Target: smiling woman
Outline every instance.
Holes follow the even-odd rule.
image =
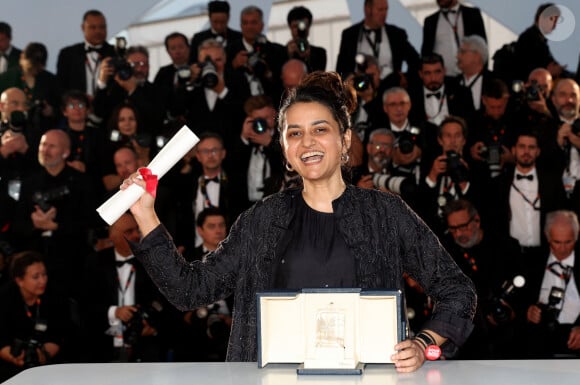
[[[460,271],[434,235],[416,215],[396,195],[348,186],[341,176],[341,166],[347,162],[351,136],[350,113],[354,110],[356,101],[353,90],[335,73],[314,72],[306,77],[284,102],[279,115],[281,141],[288,168],[295,169],[303,181],[303,187],[283,191],[265,198],[240,215],[227,237],[205,262],[186,262],[176,249],[169,235],[155,214],[153,196],[145,193],[131,209],[144,236],[141,243],[133,246],[134,252],[166,297],[179,309],[188,310],[234,294],[235,305],[227,361],[257,361],[256,314],[256,292],[277,289],[324,288],[387,288],[404,291],[403,272],[417,281],[436,302],[433,315],[416,339],[406,339],[393,346],[385,346],[398,371],[407,372],[417,370],[424,362],[427,343],[441,345],[445,356],[451,356],[470,334],[476,301],[472,284]],[[134,183],[144,186],[144,182],[134,174],[122,184],[122,190]]]

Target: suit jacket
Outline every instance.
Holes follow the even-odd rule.
[[[57,64],[57,76],[64,91],[74,89],[86,92],[88,91],[86,73],[86,59],[85,43],[83,42],[63,48],[59,53]],[[103,58],[115,55],[114,47],[106,42],[103,42],[102,57]]]
[[[175,76],[177,69],[173,64],[169,64],[160,68],[157,73],[153,82],[153,84],[156,88],[158,93],[158,100],[162,103],[164,110],[164,118],[167,114],[167,112],[172,112],[175,101]]]
[[[445,86],[445,96],[447,99],[447,103],[449,114],[462,117],[469,120],[474,112],[474,108],[471,93],[466,87],[460,86],[456,78],[446,77],[444,82]],[[425,97],[423,83],[412,85],[409,90],[412,106],[409,116],[412,121],[419,122],[427,120],[424,102]]]
[[[392,56],[393,72],[397,73],[401,70],[403,61],[408,64],[408,72],[412,74],[416,74],[420,66],[419,55],[415,49],[408,40],[407,34],[405,30],[390,24],[384,24],[389,42]],[[337,60],[336,71],[344,77],[349,74],[355,71],[355,58],[359,41],[363,38],[363,23],[362,21],[342,31],[340,48]]]
[[[92,254],[87,259],[85,270],[84,291],[81,304],[85,319],[88,336],[89,345],[93,350],[93,358],[97,361],[112,359],[113,349],[113,337],[104,334],[109,327],[108,310],[110,306],[118,306],[119,280],[115,260],[114,248],[108,248]],[[134,264],[135,272],[135,304],[148,307],[154,300],[161,301],[160,294],[139,261]]]
[[[492,224],[491,229],[500,233],[498,234],[509,234],[509,225],[511,217],[511,210],[509,202],[509,197],[516,167],[512,167],[508,168],[499,176],[495,179],[490,187],[490,193],[486,195],[489,210],[484,210],[489,213]],[[540,226],[542,239],[542,243],[545,244],[543,230],[545,222],[546,214],[551,211],[569,208],[569,204],[565,194],[560,174],[556,174],[547,169],[536,167],[538,179],[538,191],[540,198]]]
[[[479,8],[460,5],[459,9],[463,22],[464,32],[464,36],[478,35],[487,40],[486,34],[481,13]],[[433,53],[435,42],[437,27],[441,12],[440,10],[425,18],[423,29],[423,41],[421,49],[421,55],[424,56]]]
[[[22,51],[16,47],[12,46],[11,48],[12,48],[10,53],[7,58],[8,62],[7,68],[5,69],[8,70],[14,68],[18,68],[19,66],[20,55]]]
[[[194,34],[191,40],[190,49],[190,62],[193,63],[198,61],[198,49],[201,44],[204,41],[211,38],[216,38],[216,35],[210,30],[212,29],[207,29]],[[228,27],[226,37],[226,48],[230,42],[243,38],[241,32],[232,29]]]
[[[536,25],[533,25],[520,34],[516,43],[515,50],[517,65],[516,69],[519,69],[519,75],[518,79],[526,80],[530,72],[538,67],[547,68],[548,64],[555,61],[548,44],[547,39]]]

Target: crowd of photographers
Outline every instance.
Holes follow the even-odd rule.
[[[223,360],[233,303],[227,299],[189,313],[179,313],[161,297],[127,247],[127,240],[137,242],[140,234],[129,213],[107,228],[96,215],[95,207],[118,189],[122,180],[152,159],[176,130],[186,123],[202,141],[160,181],[156,205],[161,218],[188,260],[201,259],[221,241],[238,214],[268,194],[301,184],[284,166],[275,129],[276,109],[282,96],[308,72],[327,69],[326,50],[308,41],[313,15],[302,5],[289,10],[287,21],[293,37],[285,46],[265,39],[262,10],[250,5],[240,13],[241,32],[229,29],[229,3],[212,0],[207,7],[211,28],[189,38],[178,31],[167,35],[164,42],[172,63],[161,68],[150,83],[148,50],[141,46],[128,46],[123,38],[108,45],[105,15],[96,10],[86,11],[81,25],[85,41],[60,50],[56,76],[45,70],[47,51],[42,43],[30,43],[21,51],[10,45],[11,27],[0,22],[0,110],[1,114],[0,179],[0,279],[6,287],[0,293],[0,353],[5,377],[14,374],[19,368],[60,361],[79,362],[195,360]],[[398,193],[438,235],[461,268],[476,284],[480,301],[473,335],[457,358],[511,358],[573,356],[580,352],[580,298],[574,264],[580,207],[580,90],[574,78],[547,52],[537,49],[537,65],[525,73],[508,70],[499,52],[495,70],[490,72],[485,30],[478,9],[467,7],[454,0],[437,0],[440,10],[426,19],[421,57],[409,43],[405,31],[386,22],[388,1],[365,0],[365,19],[343,31],[337,69],[356,91],[360,105],[352,120],[354,132],[347,178],[355,185]],[[530,39],[543,48],[546,19],[560,16],[550,3],[539,7],[532,27],[519,38],[512,59],[529,62]],[[431,299],[406,275],[408,316],[413,329],[429,316]]]

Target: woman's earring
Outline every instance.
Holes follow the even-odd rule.
[[[341,160],[344,164],[348,163],[349,159],[349,154],[347,153],[343,153],[341,156]]]
[[[285,167],[288,172],[294,172],[294,170],[290,164],[291,163],[286,162]]]

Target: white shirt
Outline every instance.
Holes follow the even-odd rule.
[[[204,88],[205,97],[210,111],[213,111],[218,98],[223,100],[227,95],[228,93],[228,89],[229,88],[225,87],[224,88],[219,94],[212,89],[206,88]]]
[[[381,30],[380,44],[378,46],[378,58],[375,54],[372,43],[376,42],[376,38],[374,30],[368,33],[368,41],[367,38],[367,34],[364,30],[360,32],[362,34],[357,47],[357,51],[377,58],[381,72],[379,77],[383,79],[394,71],[393,67],[392,54],[390,43],[386,32],[386,28],[382,25]]]
[[[248,82],[250,89],[251,96],[255,96],[264,94],[264,89],[262,84],[259,78],[253,75],[254,74],[245,73],[246,78]],[[242,42],[245,48],[249,55],[254,52],[254,46],[242,39]]]
[[[271,172],[269,163],[266,158],[266,156],[263,151],[257,148],[253,148],[250,159],[247,176],[248,190],[248,199],[253,202],[261,199],[263,195],[264,180],[269,177]]]
[[[533,208],[531,204],[524,199],[522,193],[530,203],[535,202],[535,207],[539,208],[541,203],[538,197],[538,179],[535,167],[531,172],[524,174],[517,171],[514,174],[513,184],[510,189],[509,198],[509,202],[511,214],[510,227],[510,235],[519,241],[520,245],[526,247],[531,247],[540,246],[541,239],[540,236],[541,232],[540,227],[540,211]],[[533,180],[531,181],[524,179],[517,180],[516,174],[529,175],[533,175]],[[520,190],[521,194],[515,189],[514,185]]]
[[[458,48],[452,25],[455,25],[457,29],[457,34],[460,41],[464,36],[464,26],[461,12],[459,12],[459,4],[458,4],[450,9],[456,11],[456,13],[448,13],[449,22],[446,18],[443,12],[440,12],[437,24],[434,46],[433,51],[441,55],[444,60],[446,71],[446,75],[453,76],[460,74],[460,70],[457,66],[457,58]]]
[[[424,103],[427,120],[432,123],[438,126],[449,114],[447,99],[445,93],[445,86],[443,85],[440,89],[433,91],[423,87],[424,95]],[[433,96],[428,97],[427,95],[440,92],[442,96],[439,100]]]
[[[106,88],[104,87],[98,87],[97,84],[99,80],[99,76],[100,68],[102,60],[98,52],[91,51],[93,52],[86,52],[85,70],[86,74],[86,93],[91,96],[94,96],[97,88]],[[88,49],[89,43],[85,42],[85,49]]]
[[[565,290],[563,300],[554,307],[561,309],[558,319],[560,323],[570,324],[574,323],[580,313],[580,298],[573,274],[572,272],[567,285],[564,279],[556,274],[561,272],[561,268],[557,266],[552,267],[556,272],[555,274],[547,268],[552,262],[559,262],[551,252],[548,259],[539,297],[538,302],[548,304],[549,295],[552,287],[557,287]],[[571,254],[560,262],[563,265],[573,267],[575,262],[575,254],[573,250]]]
[[[136,273],[132,264],[124,264],[122,267],[116,267],[119,280],[119,285],[117,289],[118,297],[117,305],[110,306],[108,312],[108,318],[110,326],[113,326],[121,324],[121,320],[115,317],[116,309],[120,306],[131,306],[135,305],[135,287]],[[115,261],[124,261],[134,257],[133,255],[126,257],[121,256],[115,249]],[[127,283],[130,278],[128,286]],[[131,274],[132,270],[134,274]]]
[[[7,58],[10,54],[12,50],[12,46],[9,46],[8,48],[4,53],[5,56],[0,56],[0,74],[6,72],[8,68],[8,60]]]
[[[194,203],[194,218],[197,219],[198,215],[206,208],[210,207],[202,191],[201,186],[201,182],[204,177],[203,175],[198,178],[198,187]],[[206,182],[206,192],[210,202],[212,206],[219,207],[220,184],[212,182]],[[196,237],[195,246],[198,247],[202,244],[203,241],[199,235],[196,230]],[[221,178],[221,172],[218,176],[218,178]]]

